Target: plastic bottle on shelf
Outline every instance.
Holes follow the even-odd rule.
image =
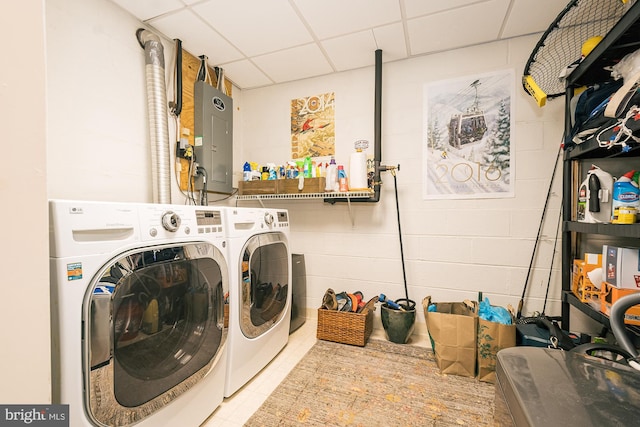
[[[269,172],[268,180],[276,180],[277,178],[277,172],[276,165],[274,164],[268,164]]]
[[[612,175],[595,165],[592,165],[585,179],[580,186],[578,194],[578,205],[577,218],[579,222],[596,223],[607,223],[611,221],[612,209],[612,203],[613,179]]]
[[[640,189],[634,179],[635,169],[621,176],[613,185],[612,218],[612,223],[635,223],[637,219],[637,214],[640,207]]]
[[[343,165],[339,165],[338,168],[338,177],[339,191],[341,192],[345,192],[349,191],[348,180],[346,172]]]
[[[336,191],[337,183],[338,183],[337,178],[337,166],[334,157],[331,158],[330,162],[326,169],[326,182],[325,191]]]
[[[245,162],[243,166],[243,181],[250,181],[251,179],[251,166],[249,162]]]
[[[312,163],[311,158],[307,156],[304,160],[303,165],[303,173],[305,178],[311,178],[312,176]]]

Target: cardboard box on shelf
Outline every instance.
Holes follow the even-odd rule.
[[[610,314],[612,305],[620,298],[630,294],[639,292],[640,290],[628,289],[620,289],[610,285],[607,283],[603,283],[603,292],[601,295],[601,312],[610,317]],[[640,306],[633,306],[626,311],[625,316],[625,324],[640,325]]]
[[[602,259],[603,261],[604,279],[608,284],[621,289],[633,289],[640,290],[640,256],[638,248],[631,248],[603,245]]]

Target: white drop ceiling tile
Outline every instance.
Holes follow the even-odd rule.
[[[226,0],[213,0],[193,6],[193,10],[243,53],[247,56],[259,55],[301,45],[312,41],[311,36],[287,0],[252,1],[249,6],[246,1]]]
[[[545,31],[551,24],[562,10],[566,7],[566,0],[537,0],[534,2],[527,0],[515,0],[503,32],[502,37],[511,37]]]
[[[489,2],[483,3],[413,19],[408,21],[408,28],[410,48],[410,55],[417,55],[432,52],[439,51],[497,40],[510,0],[494,0]],[[477,19],[481,15],[484,19]]]
[[[193,55],[198,56],[204,54],[209,58],[209,65],[215,65],[222,63],[229,62],[241,59],[243,55],[190,11],[186,9],[173,14],[166,15],[149,21],[149,24],[156,28],[166,36],[172,39],[179,38],[183,43],[183,48]]]
[[[375,62],[375,57],[376,43],[372,31],[368,30],[344,36],[334,38],[326,40],[321,43],[337,71],[343,71],[373,65]]]
[[[253,58],[257,66],[261,69],[273,80],[277,83],[317,76],[327,74],[334,71],[316,44],[309,44]]]
[[[435,13],[479,2],[476,0],[455,0],[441,1],[409,0],[404,0],[406,18],[412,18]]]
[[[377,47],[383,51],[383,62],[392,61],[407,58],[408,55],[403,26],[401,23],[396,23],[389,25],[375,28],[373,31]]]
[[[360,31],[369,28],[388,24],[393,22],[400,21],[401,17],[400,9],[398,0],[325,0],[321,1],[315,0],[293,0],[316,36],[321,40]]]
[[[222,67],[225,73],[225,76],[237,86],[243,89],[248,89],[273,84],[273,81],[271,80],[260,70],[252,63],[248,60],[242,60],[225,64]]]
[[[184,8],[184,4],[179,0],[112,0],[112,1],[128,11],[142,21],[145,21],[154,17],[156,17],[166,13]]]

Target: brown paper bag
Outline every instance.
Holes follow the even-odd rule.
[[[431,303],[431,296],[423,298],[423,307],[428,331],[438,367],[441,373],[458,375],[470,377],[475,377],[476,371],[477,339],[477,304],[473,302],[436,303],[436,312],[429,312],[428,307]]]
[[[507,325],[478,318],[478,380],[491,383],[495,383],[495,378],[496,358],[498,351],[505,348],[514,347],[516,344],[516,324]]]

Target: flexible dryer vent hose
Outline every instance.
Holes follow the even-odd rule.
[[[135,33],[138,41],[145,51],[145,69],[149,127],[151,146],[151,159],[153,194],[153,203],[171,203],[171,175],[168,122],[165,77],[165,70],[163,46],[159,37],[147,30],[141,28]]]

